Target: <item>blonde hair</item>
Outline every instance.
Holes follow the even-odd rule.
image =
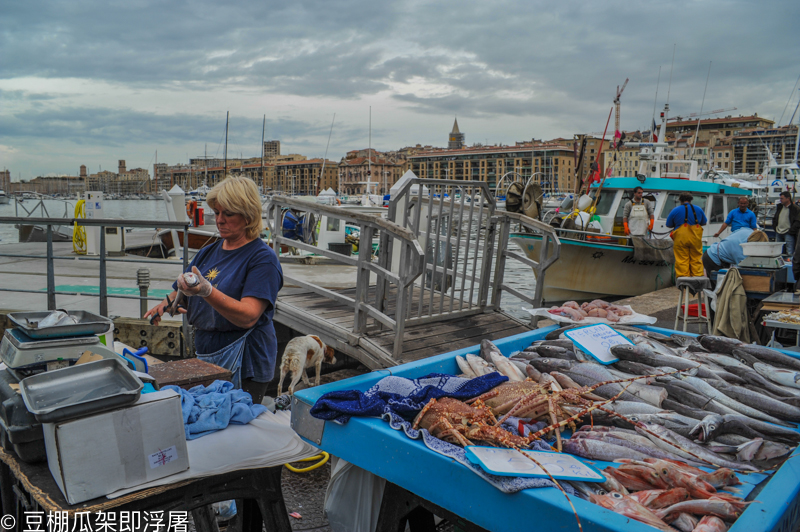
[[[206,202],[212,209],[217,210],[223,209],[243,216],[247,223],[245,231],[248,241],[257,238],[261,233],[263,226],[261,215],[262,209],[259,192],[254,182],[250,178],[239,176],[229,176],[213,187],[206,197]]]
[[[759,230],[755,230],[747,237],[747,242],[766,242],[769,240],[767,234],[763,231]]]

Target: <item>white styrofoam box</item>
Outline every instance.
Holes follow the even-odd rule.
[[[748,256],[765,257],[776,257],[781,255],[784,243],[780,242],[746,242],[740,244],[743,250],[744,255]]]
[[[49,468],[57,484],[70,504],[75,504],[183,471],[189,467],[180,396],[171,389],[142,395],[136,403],[128,407],[91,416],[43,426]]]

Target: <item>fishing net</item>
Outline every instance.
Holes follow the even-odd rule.
[[[656,239],[631,236],[634,248],[634,261],[663,261],[670,264],[674,262],[673,242],[670,238],[660,239]]]

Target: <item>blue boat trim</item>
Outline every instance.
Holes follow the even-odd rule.
[[[685,191],[709,194],[729,194],[743,196],[747,196],[752,195],[752,191],[748,190],[716,183],[696,180],[665,178],[648,178],[641,182],[638,178],[632,177],[617,177],[606,179],[603,185],[603,189],[622,189],[631,190],[639,185],[646,191],[658,191],[681,192]],[[595,189],[599,187],[599,183],[594,183],[591,188]]]

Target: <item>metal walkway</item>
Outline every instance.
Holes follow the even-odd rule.
[[[508,292],[535,307],[541,304],[545,270],[559,258],[560,241],[550,226],[519,214],[496,210],[494,198],[484,182],[404,178],[401,190],[394,197],[385,219],[343,207],[332,207],[280,196],[273,197],[268,208],[273,245],[290,245],[357,268],[356,288],[346,290],[330,290],[285,275],[286,282],[300,287],[301,291],[279,296],[274,320],[302,334],[316,334],[329,345],[373,369],[384,368],[473,345],[484,338],[495,339],[527,331],[536,325],[524,323],[500,311],[501,293]],[[346,256],[316,247],[313,241],[303,242],[294,239],[284,225],[284,218],[288,210],[300,221],[307,239],[315,226],[342,223],[359,227],[361,244],[357,256]],[[502,283],[507,259],[517,260],[533,268],[537,281],[532,295],[520,292]],[[541,235],[545,243],[536,262],[508,248],[508,236],[512,225],[516,229]],[[378,256],[373,255],[373,247],[362,243],[378,243]]]

